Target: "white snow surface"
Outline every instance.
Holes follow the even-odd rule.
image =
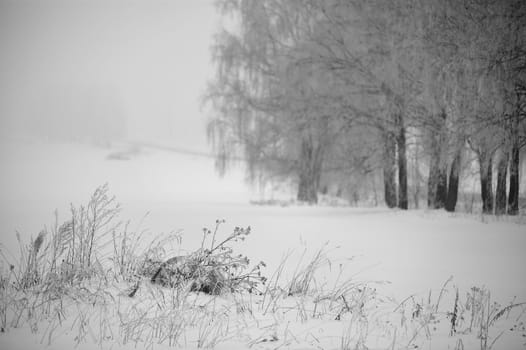
[[[1,243],[13,253],[17,248],[15,229],[26,240],[35,236],[44,225],[52,225],[54,218],[53,210],[58,209],[59,221],[67,218],[69,203],[84,204],[96,187],[106,182],[123,207],[121,218],[131,220],[133,225],[144,228],[153,236],[160,232],[181,231],[183,235],[183,249],[190,251],[199,245],[203,226],[213,228],[217,219],[227,220],[220,230],[220,234],[229,234],[235,226],[251,226],[252,232],[245,242],[235,247],[254,261],[266,261],[268,274],[276,268],[284,254],[290,251],[297,259],[305,250],[313,252],[326,244],[334,270],[343,263],[346,275],[360,281],[381,282],[375,286],[382,294],[400,301],[412,294],[425,298],[431,290],[436,295],[449,276],[453,276],[452,284],[464,293],[474,286],[485,287],[491,291],[492,299],[504,303],[526,301],[526,229],[523,218],[501,218],[423,210],[400,211],[383,208],[370,208],[249,205],[249,199],[255,196],[245,183],[242,169],[236,168],[223,179],[214,174],[213,159],[197,155],[181,154],[153,148],[135,148],[122,144],[107,148],[68,144],[20,143],[5,143],[1,152],[2,173],[0,187],[0,225]],[[40,336],[31,334],[27,327],[0,334],[0,349],[68,349],[74,346],[73,338],[65,333],[49,346],[43,344]],[[302,328],[310,328],[322,333],[342,332],[335,323],[311,321]],[[497,343],[494,348],[511,349],[526,342],[511,335]],[[247,342],[226,341],[218,344],[217,349],[240,349],[248,347]],[[299,342],[284,348],[313,349],[317,347]],[[106,348],[121,349],[135,348],[135,344],[115,344]],[[468,349],[478,349],[478,342],[466,340],[463,345]],[[77,349],[88,349],[95,345],[89,342],[78,345]],[[261,343],[255,348],[274,348],[273,343]],[[444,343],[436,341],[429,349],[441,349]],[[164,349],[166,345],[156,345],[155,349]]]

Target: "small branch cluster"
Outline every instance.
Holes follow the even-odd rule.
[[[203,239],[199,249],[185,256],[176,256],[161,263],[157,262],[148,263],[158,267],[151,278],[152,282],[167,286],[176,287],[190,284],[191,290],[216,295],[226,292],[236,292],[247,291],[251,293],[260,293],[260,286],[265,284],[266,279],[261,273],[261,268],[266,266],[264,262],[260,262],[249,270],[250,261],[248,257],[241,254],[234,254],[231,244],[240,241],[244,241],[251,231],[250,227],[244,228],[236,227],[232,233],[219,243],[216,243],[217,235],[220,226],[225,220],[217,220],[215,230],[203,229]],[[146,267],[145,271],[152,271],[152,267]],[[210,245],[205,244],[211,235]]]

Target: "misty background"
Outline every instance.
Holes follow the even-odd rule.
[[[193,203],[247,201],[247,189],[242,171],[221,178],[217,175],[206,138],[207,111],[202,109],[202,98],[207,82],[213,75],[210,50],[219,19],[212,0],[154,0],[150,1],[84,0],[15,1],[0,0],[0,162],[2,170],[0,177],[0,232],[5,244],[16,246],[15,230],[28,238],[54,221],[54,210],[58,211],[59,219],[68,214],[70,204],[84,203],[98,186],[108,183],[111,192],[123,206],[123,217],[139,220],[149,211],[153,211],[149,223],[153,230],[166,231],[182,226],[191,231],[196,225],[199,231],[204,223],[197,220],[191,224],[178,209],[170,209],[169,221],[160,218],[166,211],[162,204],[177,202],[187,207]],[[210,222],[218,215],[214,209]]]
[[[2,139],[39,139],[55,141],[76,141],[102,144],[121,139],[145,141],[199,151],[207,151],[204,128],[205,118],[200,108],[200,98],[207,80],[212,73],[209,50],[213,31],[218,23],[212,0],[185,1],[181,0],[125,1],[56,1],[19,1],[1,0],[0,5],[0,129]]]

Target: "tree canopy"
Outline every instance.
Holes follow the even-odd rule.
[[[384,198],[387,206],[408,209],[410,196],[418,204],[423,173],[427,172],[427,201],[429,207],[455,210],[461,170],[474,158],[479,167],[483,208],[485,212],[493,212],[493,160],[497,161],[501,185],[497,187],[505,212],[514,213],[518,211],[520,152],[525,143],[526,65],[526,3],[520,0],[446,0],[438,2],[429,0],[220,0],[215,3],[225,18],[225,26],[217,33],[213,50],[217,76],[209,84],[206,96],[214,113],[208,125],[209,138],[216,153],[218,169],[226,172],[230,161],[240,157],[246,159],[251,179],[292,179],[297,185],[298,200],[315,203],[319,192],[331,188],[340,195],[369,197],[376,192],[376,178],[382,178]],[[511,191],[506,196],[508,177]],[[372,175],[367,184],[365,174]]]

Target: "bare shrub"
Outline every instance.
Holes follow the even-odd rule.
[[[173,257],[163,262],[155,261],[149,261],[146,265],[145,272],[148,273],[155,269],[155,273],[151,275],[151,282],[165,286],[176,287],[182,284],[190,283],[192,291],[198,291],[208,294],[217,295],[227,292],[239,292],[244,291],[260,293],[260,286],[266,283],[266,279],[261,273],[261,268],[266,265],[262,261],[249,270],[250,260],[246,256],[239,254],[235,255],[231,244],[245,239],[251,232],[250,227],[244,228],[235,227],[234,232],[218,243],[216,241],[219,226],[225,221],[217,220],[214,232],[208,229],[204,229],[201,247],[197,250],[187,255]],[[209,236],[211,236],[210,246],[206,244]]]

